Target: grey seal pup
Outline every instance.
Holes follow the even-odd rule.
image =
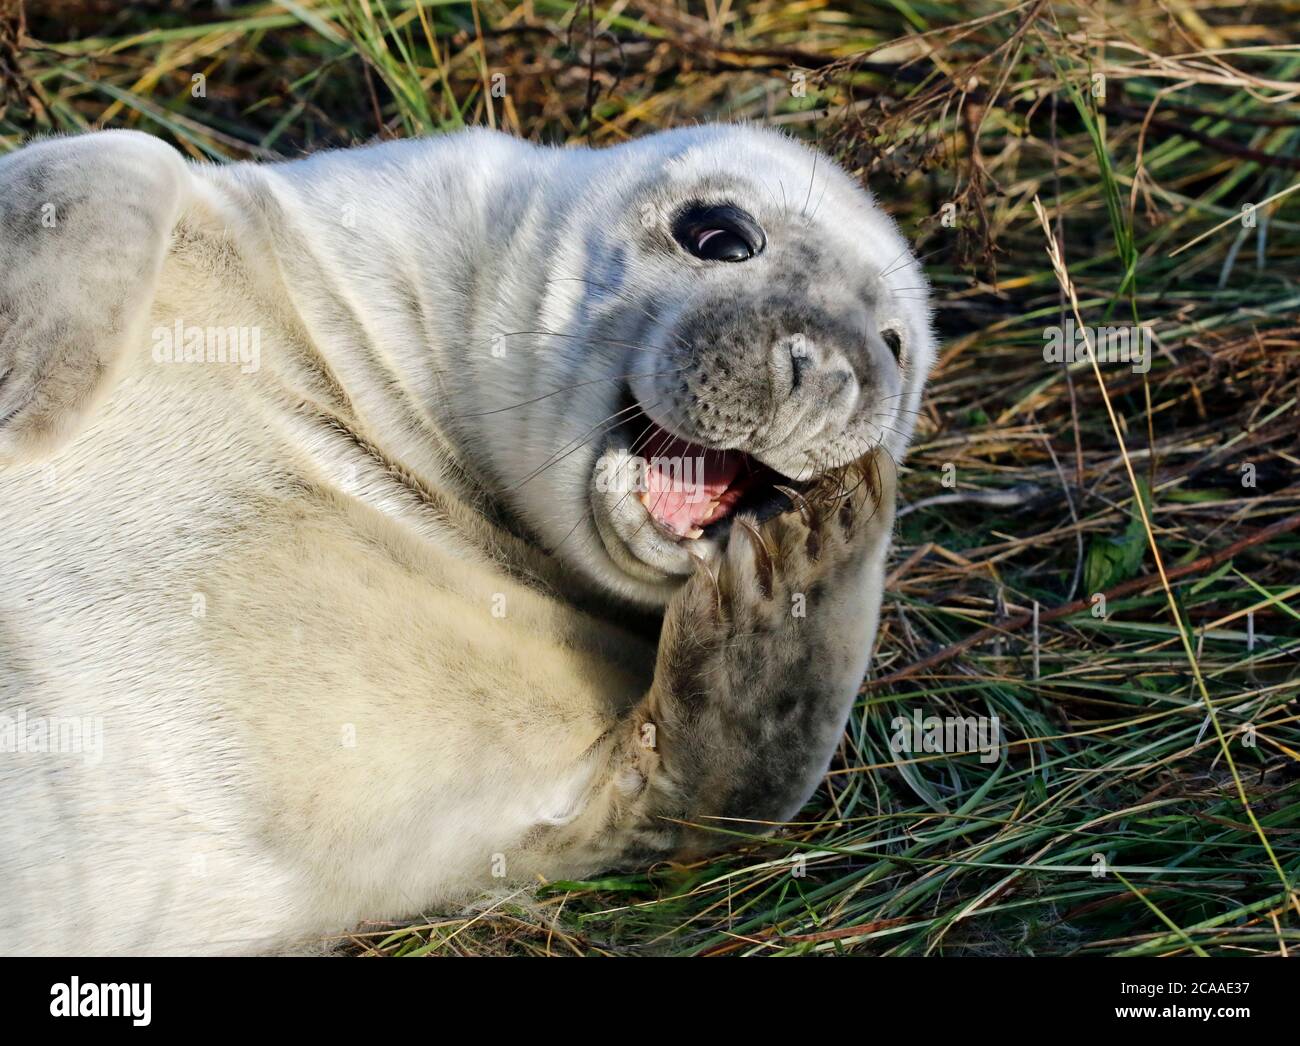
[[[368,922],[464,902],[495,888],[703,854],[793,817],[817,786],[839,741],[873,647],[896,481],[934,349],[923,273],[891,220],[835,163],[785,136],[750,126],[698,126],[603,149],[545,148],[483,130],[330,152],[279,164],[198,165],[148,135],[118,130],[42,141],[0,158],[0,903],[0,953],[238,953],[298,950]]]

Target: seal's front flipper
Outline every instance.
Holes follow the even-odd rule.
[[[127,343],[142,336],[171,233],[190,193],[190,174],[178,153],[163,142],[135,131],[109,131],[39,142],[0,159],[0,464],[43,456],[74,435],[110,387]]]
[[[762,835],[793,816],[819,784],[839,742],[865,670],[875,631],[896,494],[895,469],[880,455],[819,486],[793,510],[760,525],[739,515],[719,563],[701,566],[670,601],[661,633],[654,682],[647,697],[609,737],[603,787],[570,830],[574,862],[584,868],[641,867],[664,858],[690,859],[734,844],[737,832]]]

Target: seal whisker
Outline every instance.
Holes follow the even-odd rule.
[[[629,447],[628,453],[634,456],[638,454],[643,447],[653,436],[653,431],[657,426],[652,420],[648,420],[646,425]],[[594,510],[589,506],[579,517],[561,540],[551,549],[552,553],[558,551],[582,523],[592,516]],[[629,490],[623,494],[615,506],[615,511],[619,509],[633,491]],[[656,449],[663,446],[662,441]]]
[[[814,206],[813,213],[807,218],[807,222],[810,226],[814,222],[826,195],[828,184],[824,184],[822,192],[815,207]]]
[[[506,337],[529,336],[564,338],[588,341],[595,347],[602,345],[610,345],[633,348],[638,351],[649,352],[663,352],[661,347],[611,339],[592,339],[582,335],[572,334],[543,330],[525,330],[499,333],[496,337]]]
[[[620,416],[642,408],[634,404],[617,411],[598,423],[586,432],[567,443],[544,464],[508,490],[516,491],[551,467],[583,447],[598,430],[608,431],[619,423]]]
[[[878,421],[874,421],[875,426],[883,431],[882,432],[887,430],[901,437],[906,438],[906,434],[902,431],[882,423]]]
[[[616,287],[587,278],[575,276],[549,277],[545,283],[566,282],[578,282],[604,290],[635,308],[648,319],[657,324],[661,324],[661,318],[650,311],[643,303],[639,302],[630,295]],[[680,347],[685,348],[685,343],[681,337],[669,331],[667,335],[677,342]]]
[[[685,366],[662,371],[636,372],[625,375],[612,375],[567,385],[536,397],[507,406],[486,411],[469,413],[450,416],[455,419],[486,416],[500,413],[538,402],[559,394],[579,388],[609,381],[624,381],[632,377],[657,377],[680,372],[685,369]]]
[[[909,244],[898,254],[887,265],[882,271],[877,274],[877,279],[882,280],[892,272],[896,263],[910,254],[911,248]]]
[[[640,533],[644,526],[654,518],[654,510],[658,508],[661,503],[663,498],[667,491],[663,490],[656,499],[653,507],[647,506],[648,511],[646,517],[634,532],[634,536]],[[663,435],[651,456],[652,457],[659,451],[672,441],[672,435],[663,430]]]
[[[812,190],[815,183],[815,179],[819,154],[814,152],[809,182],[804,205],[801,209],[800,217],[806,219],[807,206],[811,199]]]
[[[779,208],[780,205],[771,189],[770,185],[765,181],[760,183],[767,194],[772,201],[774,208]]]
[[[898,258],[907,258],[895,267],[895,264],[898,259],[890,263],[890,268],[880,274],[879,278],[882,279],[896,271],[906,267],[907,264],[914,261],[919,267],[920,263],[930,258],[946,249],[945,247],[941,247],[918,257],[907,257],[910,253],[911,248],[909,247]]]

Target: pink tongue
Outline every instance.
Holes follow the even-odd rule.
[[[724,497],[744,464],[745,456],[740,452],[707,449],[676,438],[657,428],[645,442],[642,454],[647,460],[646,489],[640,498],[652,517],[678,536],[699,536],[692,533],[727,513],[734,498]]]

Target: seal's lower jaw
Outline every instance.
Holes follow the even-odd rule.
[[[633,418],[611,435],[594,468],[590,494],[594,520],[609,556],[620,569],[639,580],[656,583],[691,574],[694,559],[710,559],[719,551],[738,513],[761,522],[793,507],[789,499],[777,486],[798,486],[748,455],[734,450],[718,450],[689,443],[658,427],[637,409],[632,409]]]

